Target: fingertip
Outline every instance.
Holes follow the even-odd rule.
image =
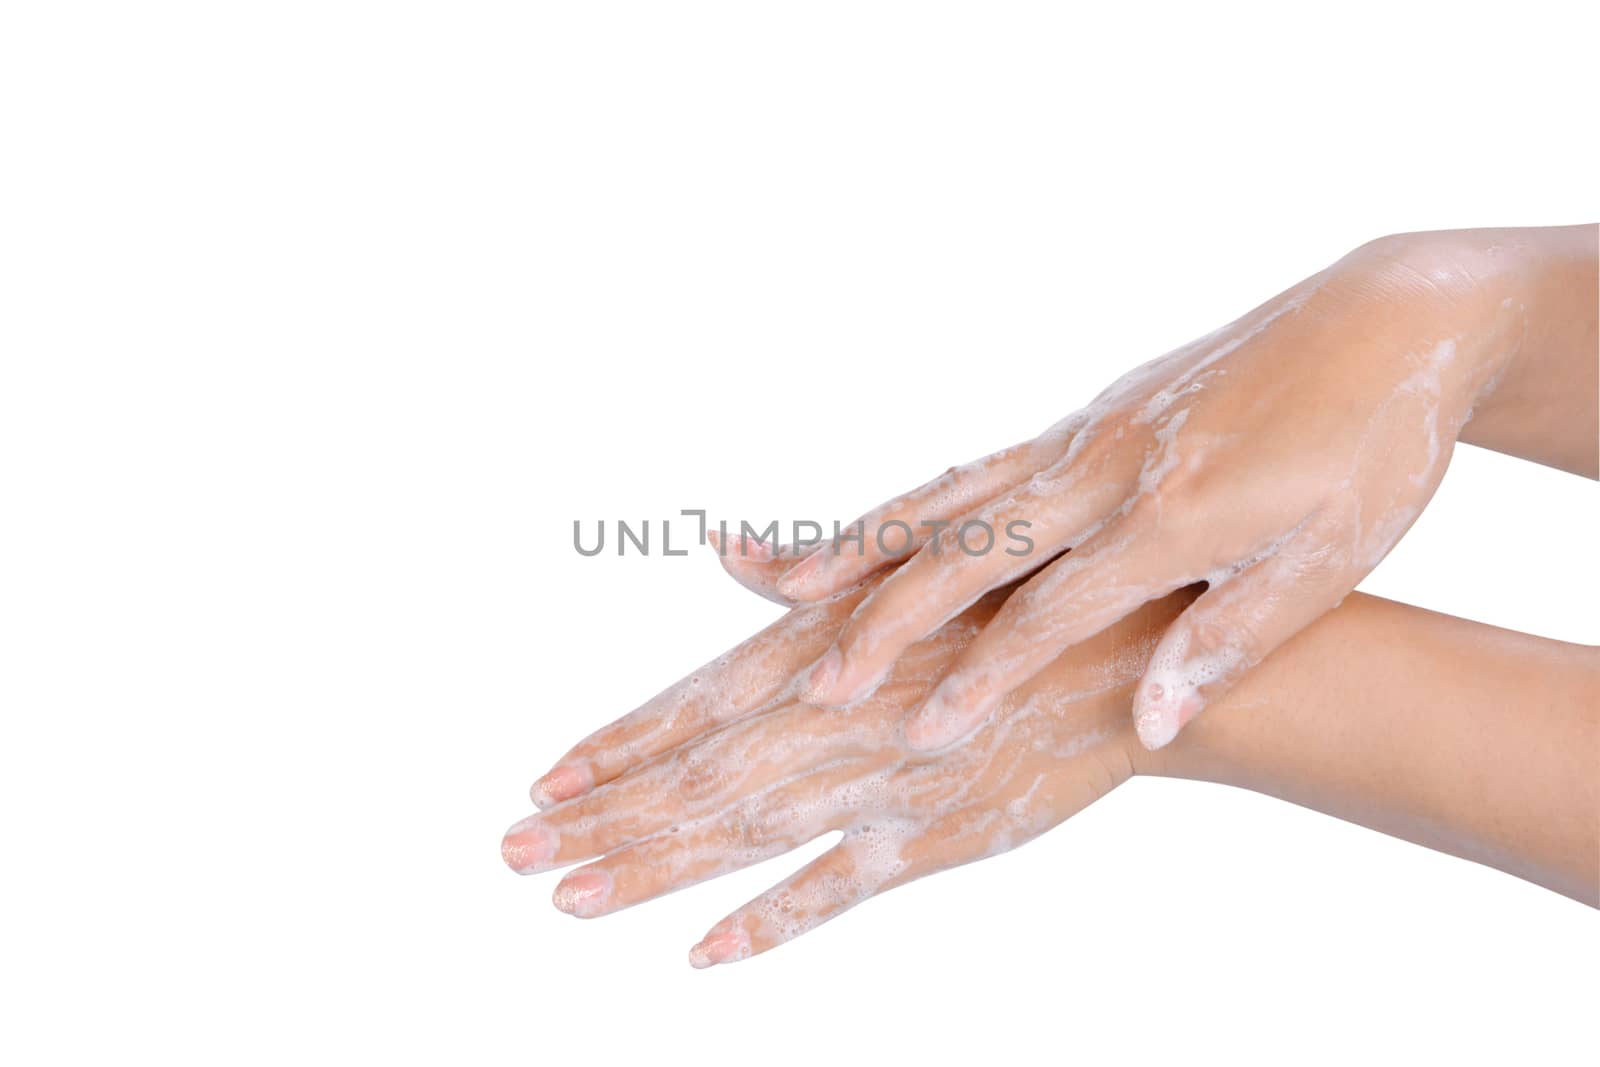
[[[561,838],[557,831],[541,823],[538,816],[532,816],[513,825],[506,833],[501,844],[502,859],[512,870],[524,875],[537,873],[550,868],[559,850]]]
[[[602,869],[592,869],[575,872],[561,881],[553,892],[552,903],[560,911],[579,918],[591,918],[605,913],[609,909],[613,888],[613,881],[609,873]]]
[[[1140,742],[1147,751],[1154,752],[1163,748],[1176,737],[1179,729],[1174,720],[1147,714],[1135,714],[1135,729]]]
[[[812,704],[833,709],[844,709],[871,697],[883,683],[892,669],[893,664],[874,670],[872,664],[862,665],[846,661],[835,645],[807,676],[801,690],[802,698]]]
[[[1135,729],[1141,743],[1148,751],[1155,752],[1169,745],[1187,724],[1204,708],[1204,701],[1195,689],[1187,687],[1175,687],[1158,682],[1151,682],[1140,687],[1136,693],[1133,716]]]
[[[808,669],[799,686],[799,694],[809,703],[827,703],[837,683],[843,663],[842,653],[836,644],[830,646],[824,654]]]
[[[745,959],[751,954],[751,943],[748,935],[741,927],[722,932],[710,934],[690,950],[689,963],[697,969],[703,969],[720,964]]]
[[[593,788],[594,780],[592,766],[586,760],[560,764],[534,783],[530,790],[530,797],[535,805],[542,810],[586,792]]]

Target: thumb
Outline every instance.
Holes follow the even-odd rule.
[[[1169,744],[1192,719],[1229,690],[1257,664],[1311,622],[1338,605],[1357,581],[1342,567],[1329,565],[1327,551],[1291,544],[1278,553],[1212,585],[1171,624],[1152,655],[1134,697],[1133,712],[1138,738],[1152,752]]]

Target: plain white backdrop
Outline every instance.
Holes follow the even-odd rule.
[[[5,810],[2,1057],[9,1062],[654,1063],[736,1057],[762,1063],[1316,1061],[1594,1062],[1600,923],[1590,909],[1505,875],[1272,800],[1205,784],[1137,780],[1021,851],[900,889],[757,961],[698,974],[684,955],[710,924],[822,847],[589,924],[549,907],[555,876],[520,880],[500,866],[499,833],[529,810],[525,789],[565,747],[769,621],[777,610],[725,581],[711,556],[581,559],[570,544],[573,519],[851,516],[942,469],[1042,430],[1128,368],[1221,324],[1369,238],[1404,229],[1593,222],[1600,213],[1592,28],[1568,5],[1296,5],[200,3],[62,3],[0,8],[0,798]],[[1363,589],[1438,610],[1571,641],[1598,643],[1600,488],[1578,478],[1463,447],[1429,512]]]

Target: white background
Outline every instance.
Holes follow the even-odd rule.
[[[549,908],[554,876],[519,880],[499,864],[499,833],[529,809],[524,789],[569,744],[770,620],[776,610],[726,582],[711,557],[581,559],[570,546],[573,518],[850,516],[946,467],[1039,431],[1129,367],[1223,323],[1368,238],[1402,229],[1590,222],[1600,215],[1591,30],[1550,5],[1270,5],[1233,12],[1209,5],[159,3],[6,5],[0,18],[0,687],[0,796],[5,816],[1,1058],[19,1064],[139,1058],[168,1063],[624,1063],[736,1058],[779,1063],[1255,1061],[1593,1062],[1600,926],[1592,910],[1511,877],[1265,798],[1201,784],[1138,780],[1022,851],[906,887],[760,960],[697,974],[684,955],[712,922],[802,862],[797,855],[602,921],[578,922]],[[1365,590],[1512,628],[1594,644],[1600,489],[1578,478],[1464,447],[1431,508]]]

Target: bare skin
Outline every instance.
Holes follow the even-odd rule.
[[[545,811],[513,825],[501,845],[506,863],[526,874],[582,863],[555,887],[555,906],[580,918],[602,915],[786,852],[832,830],[844,838],[817,860],[716,924],[689,954],[696,967],[734,961],[768,950],[894,886],[1015,847],[1049,829],[1139,773],[1208,779],[1268,793],[1505,870],[1593,905],[1600,905],[1600,791],[1593,770],[1600,757],[1600,651],[1504,631],[1358,595],[1307,629],[1221,699],[1183,744],[1150,754],[1137,739],[1128,711],[1148,660],[1172,619],[1193,602],[1194,589],[1143,606],[1052,661],[1004,699],[998,712],[965,744],[928,755],[907,745],[900,722],[1003,606],[1006,590],[993,594],[900,656],[884,685],[846,714],[824,712],[796,697],[802,670],[833,638],[870,586],[817,605],[801,605],[759,634],[575,747],[532,791]]]
[[[778,600],[816,602],[904,561],[867,599],[809,672],[804,692],[819,706],[849,706],[869,696],[904,651],[989,591],[1028,577],[908,718],[907,739],[917,749],[936,750],[969,734],[1015,689],[1068,649],[1144,604],[1204,580],[1209,588],[1166,630],[1132,702],[1135,723],[1145,747],[1157,750],[1291,636],[1342,600],[1394,546],[1431,499],[1458,439],[1592,477],[1600,476],[1600,364],[1596,352],[1599,229],[1579,227],[1403,234],[1372,242],[1215,333],[1135,370],[1083,409],[1031,440],[960,467],[862,517],[857,538],[784,558],[759,545],[747,562],[792,564],[775,576],[730,563],[738,578],[760,573],[759,592]],[[1002,536],[1020,521],[1035,547],[1029,553],[975,552],[986,529]]]

